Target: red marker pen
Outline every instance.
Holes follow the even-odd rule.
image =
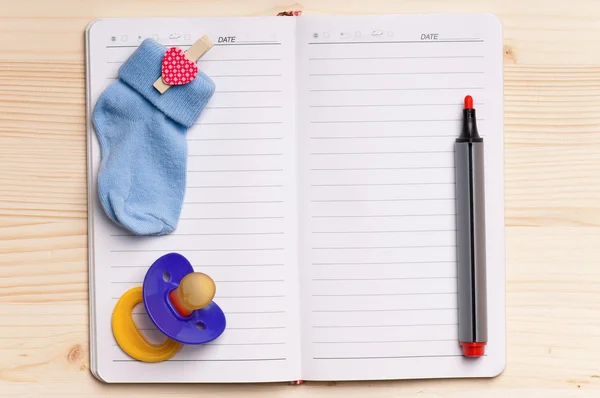
[[[483,357],[488,339],[487,326],[486,258],[485,201],[484,172],[484,154],[483,139],[479,136],[476,123],[476,117],[472,96],[466,96],[464,102],[462,131],[455,144],[457,235],[458,306],[458,324],[459,340],[464,357]]]

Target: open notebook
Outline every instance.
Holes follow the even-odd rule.
[[[117,70],[145,37],[185,48],[205,33],[216,44],[198,64],[216,83],[216,92],[196,126],[188,132],[189,153],[186,197],[177,231],[165,237],[131,237],[110,222],[97,201],[96,175],[101,155],[92,125],[88,123],[89,161],[89,227],[92,372],[106,382],[249,382],[474,377],[496,376],[505,366],[505,297],[502,76],[502,37],[500,21],[490,15],[367,15],[347,16],[155,19],[108,19],[95,21],[87,32],[88,117],[100,93],[117,77]],[[110,318],[117,299],[129,288],[140,285],[150,264],[167,252],[179,252],[217,282],[216,301],[226,313],[228,325],[222,337],[204,346],[186,346],[170,361],[153,365],[134,361],[121,351],[111,335]],[[463,359],[457,340],[457,299],[453,144],[459,132],[462,99],[468,94],[474,96],[481,130],[486,146],[489,343],[486,356],[478,360]],[[140,306],[135,311],[136,322],[150,339],[161,339]]]

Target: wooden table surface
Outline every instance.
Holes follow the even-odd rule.
[[[0,0],[0,397],[52,397],[87,396],[126,397],[182,396],[257,397],[503,397],[599,397],[600,393],[600,2],[592,0],[307,0],[300,3],[272,0],[189,0]],[[408,381],[361,383],[309,383],[303,386],[271,385],[103,385],[89,373],[88,338],[85,92],[84,77],[84,27],[96,17],[139,16],[270,15],[288,9],[303,9],[306,14],[335,13],[493,12],[503,20],[505,47],[505,110],[508,367],[500,377],[487,380]]]

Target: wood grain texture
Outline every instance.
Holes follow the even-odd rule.
[[[142,397],[166,396],[271,397],[446,397],[450,398],[559,397],[600,397],[600,215],[600,50],[600,4],[593,0],[369,0],[306,0],[299,3],[271,0],[241,1],[77,0],[0,0],[0,397],[67,397],[71,396]],[[289,9],[303,9],[305,13],[378,13],[493,12],[503,20],[505,43],[505,110],[507,269],[508,367],[500,377],[489,380],[444,380],[363,383],[310,383],[300,386],[270,385],[220,385],[197,386],[103,385],[89,374],[87,278],[84,28],[94,17],[138,16],[271,15]]]

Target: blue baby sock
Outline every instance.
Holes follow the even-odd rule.
[[[152,85],[161,75],[161,64],[166,48],[147,38],[119,70],[119,79],[107,88],[99,98],[93,112],[93,122],[101,149],[102,156],[98,177],[98,187],[99,197],[106,214],[116,223],[137,235],[161,235],[170,233],[175,229],[180,216],[186,185],[187,142],[185,133],[197,120],[214,91],[214,82],[201,71],[191,83],[172,87],[161,95]]]

